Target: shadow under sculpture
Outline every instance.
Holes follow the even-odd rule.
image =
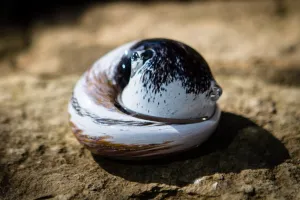
[[[241,116],[226,112],[222,112],[220,123],[217,129],[210,139],[198,147],[179,153],[165,157],[151,160],[137,161],[128,161],[114,160],[95,155],[93,157],[100,167],[101,167],[109,173],[123,178],[127,180],[143,183],[163,183],[173,185],[183,186],[194,182],[194,180],[200,177],[217,173],[223,173],[238,172],[247,169],[272,168],[290,157],[284,145],[269,132],[248,119]]]

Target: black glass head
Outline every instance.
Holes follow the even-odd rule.
[[[141,82],[152,92],[156,93],[162,90],[167,90],[165,86],[174,81],[181,81],[182,85],[185,89],[187,93],[192,93],[197,94],[206,92],[210,87],[213,77],[208,65],[202,56],[195,50],[191,47],[180,42],[168,39],[156,38],[158,39],[149,39],[140,41],[135,44],[128,50],[127,54],[124,54],[117,68],[116,79],[122,90],[127,85],[130,79],[138,73],[141,75]]]

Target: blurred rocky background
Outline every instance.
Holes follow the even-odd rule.
[[[219,1],[215,0],[197,1],[78,1],[36,1],[1,1],[0,14],[0,193],[0,199],[160,199],[300,199],[300,100],[300,0],[253,0]],[[204,145],[185,153],[159,160],[140,162],[123,162],[110,160],[92,155],[80,145],[72,134],[68,122],[67,105],[74,85],[81,75],[95,60],[114,48],[128,41],[151,37],[165,37],[178,40],[188,44],[198,50],[208,62],[215,77],[223,88],[224,92],[220,100],[220,106],[223,111],[221,121],[217,131]]]

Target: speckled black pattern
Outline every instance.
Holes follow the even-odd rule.
[[[153,55],[149,56],[147,60],[143,60],[143,70],[138,72],[142,74],[142,80],[143,86],[153,93],[158,93],[161,91],[166,90],[165,86],[172,82],[178,80],[182,81],[182,85],[185,89],[187,94],[193,93],[197,95],[205,92],[210,88],[211,80],[214,79],[207,63],[201,55],[194,49],[180,42],[168,39],[155,38],[153,39],[142,40],[130,48],[127,55],[124,54],[119,64],[115,73],[115,80],[122,89],[128,84],[130,77],[130,73],[132,76],[131,67],[131,60],[136,51],[144,51],[149,53],[149,49],[155,52]]]

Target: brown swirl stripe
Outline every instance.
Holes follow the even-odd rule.
[[[98,104],[100,104],[105,107],[110,109],[114,108],[114,102],[118,93],[118,91],[116,87],[112,84],[105,73],[103,73],[95,74],[93,70],[90,69],[87,73],[85,77],[86,85],[85,84],[87,94]]]
[[[162,151],[176,147],[179,145],[174,145],[170,144],[174,141],[166,141],[160,144],[128,144],[114,143],[107,140],[113,138],[112,136],[90,137],[92,136],[85,135],[82,130],[78,129],[71,121],[70,123],[73,132],[75,136],[80,142],[82,144],[93,153],[98,155],[109,156],[126,156],[137,157],[150,155],[156,152],[161,151]]]

